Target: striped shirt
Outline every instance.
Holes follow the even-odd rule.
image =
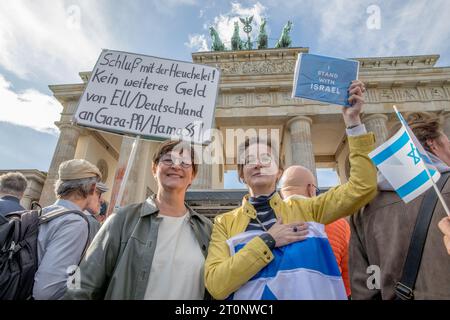
[[[276,223],[276,216],[274,211],[270,205],[270,199],[272,198],[276,191],[268,196],[264,196],[252,197],[249,198],[249,203],[253,205],[256,211],[257,219],[251,219],[247,227],[246,231],[258,230],[263,231],[269,230],[272,225]]]

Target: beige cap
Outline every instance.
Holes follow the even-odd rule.
[[[62,163],[59,167],[59,180],[72,180],[88,178],[97,176],[101,179],[102,175],[98,168],[90,162],[83,159],[72,159],[74,160],[69,160]]]

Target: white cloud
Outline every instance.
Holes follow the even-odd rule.
[[[341,0],[332,2],[327,2],[326,6],[321,6],[321,12],[320,19],[321,24],[320,33],[320,42],[324,43],[332,39],[338,42],[348,43],[353,40],[357,41],[355,36],[360,33],[362,28],[356,28],[355,25],[360,24],[362,19],[364,19],[365,7],[362,3],[352,3],[352,10],[349,10],[348,2]],[[340,39],[336,39],[337,36]]]
[[[55,121],[59,120],[62,107],[58,101],[53,97],[39,92],[33,89],[29,89],[22,92],[15,92],[10,82],[9,82],[0,74],[0,98],[1,104],[0,121],[5,121],[34,128],[35,129],[42,131],[54,133],[58,130],[54,123]]]
[[[210,50],[208,48],[207,41],[205,35],[201,34],[197,34],[191,35],[190,33],[189,38],[189,42],[186,42],[185,45],[186,46],[189,48],[194,50],[195,51],[206,51]]]
[[[222,41],[227,48],[231,48],[231,38],[233,34],[234,30],[234,22],[237,21],[239,22],[240,36],[243,41],[247,41],[247,34],[242,30],[243,26],[239,19],[241,17],[248,17],[253,16],[252,29],[250,36],[252,41],[256,41],[259,31],[259,26],[261,23],[261,21],[265,16],[266,7],[259,2],[255,3],[252,7],[243,7],[243,5],[237,2],[233,2],[231,5],[231,11],[225,14],[222,14],[214,18],[214,22],[213,25],[216,29]],[[255,49],[255,43],[254,46]]]
[[[93,1],[80,1],[75,5],[62,1],[54,1],[48,0],[32,1],[17,0],[13,1],[0,1],[0,65],[20,78],[34,80],[46,78],[52,81],[80,81],[77,75],[80,70],[91,70],[102,49],[115,42],[108,27],[107,17],[105,8],[107,4],[105,0]]]

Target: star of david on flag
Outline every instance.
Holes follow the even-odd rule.
[[[395,135],[373,151],[369,155],[375,165],[392,186],[397,193],[406,204],[411,201],[433,186],[430,175],[435,183],[439,180],[440,176],[438,171],[414,134],[400,113],[395,109],[397,115],[401,121],[402,127]]]

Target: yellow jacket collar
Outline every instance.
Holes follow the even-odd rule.
[[[250,195],[248,194],[246,195],[245,195],[243,199],[242,204],[243,213],[252,219],[256,219],[256,210],[253,205],[249,202],[249,199]],[[278,192],[275,192],[275,193],[272,197],[269,202],[272,209],[274,209],[275,213],[280,212],[281,202],[283,201],[281,197]]]

